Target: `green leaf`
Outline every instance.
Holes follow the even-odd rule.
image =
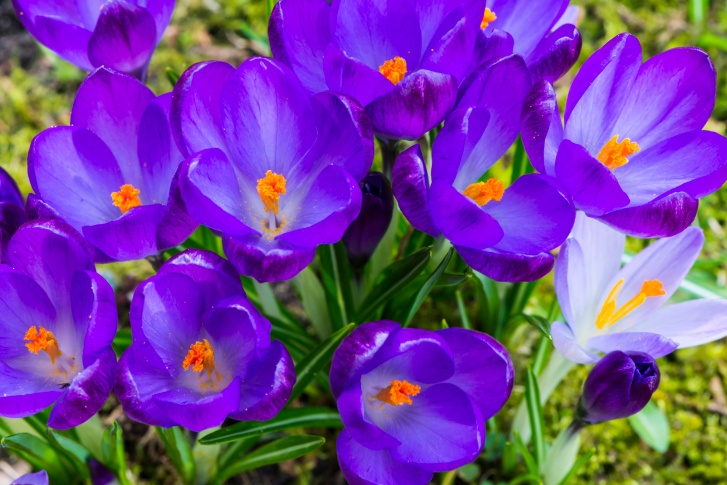
[[[408,327],[419,308],[426,297],[444,272],[452,257],[455,248],[450,248],[437,267],[426,280],[417,293],[410,308],[406,318],[402,323],[403,327]]]
[[[113,340],[112,346],[118,357],[130,346],[132,342],[131,330],[127,328],[118,330],[116,335]]]
[[[532,475],[539,476],[539,469],[537,464],[533,456],[527,448],[517,431],[513,431],[513,435],[515,439],[515,443],[525,463],[528,470]]]
[[[289,402],[291,402],[301,394],[305,388],[312,380],[318,372],[322,370],[331,360],[334,352],[338,347],[341,341],[355,328],[355,324],[350,324],[336,332],[324,341],[299,362],[295,369],[297,380],[293,388]]]
[[[254,447],[260,441],[260,434],[246,438],[237,440],[224,447],[223,451],[220,455],[218,461],[218,470],[224,470],[232,464],[239,457]]]
[[[89,451],[82,445],[63,435],[59,432],[51,429],[47,429],[47,435],[51,444],[62,452],[72,465],[76,473],[84,480],[89,477],[87,462],[91,455]]]
[[[305,407],[307,408],[300,408],[285,409],[269,421],[262,422],[256,421],[240,422],[214,432],[199,440],[199,443],[206,445],[224,443],[266,433],[297,428],[319,427],[334,428],[342,427],[340,415],[336,411],[326,408]]]
[[[34,468],[46,470],[52,480],[62,483],[72,483],[73,481],[71,476],[63,466],[56,451],[51,447],[49,443],[33,435],[26,433],[20,433],[3,438],[0,442],[0,445],[7,450],[16,454],[31,464]]]
[[[127,476],[127,472],[126,459],[123,444],[122,429],[115,420],[104,432],[101,446],[104,464],[114,472],[122,485],[129,484],[130,482]]]
[[[99,462],[104,462],[104,457],[102,449],[102,444],[104,433],[104,428],[97,413],[90,418],[90,419],[76,427],[75,430],[78,437],[78,442],[84,446]]]
[[[323,437],[307,435],[301,435],[299,436],[292,436],[280,439],[267,444],[253,451],[244,457],[222,470],[217,478],[217,482],[222,482],[240,473],[261,467],[282,462],[288,460],[298,458],[322,446],[326,442]]]
[[[177,426],[166,428],[166,429],[158,427],[156,429],[174,466],[184,483],[189,484],[194,483],[195,475],[195,468],[194,459],[190,442],[185,435],[183,429]]]
[[[319,260],[322,281],[325,298],[330,314],[331,323],[334,330],[339,329],[355,320],[353,299],[351,286],[352,276],[346,257],[345,248],[341,243],[334,245],[319,245],[317,252]],[[328,335],[319,335],[324,339]]]
[[[567,485],[576,475],[579,469],[583,467],[591,458],[595,454],[595,450],[590,450],[578,459],[571,468],[567,475],[562,480],[559,485]]]
[[[366,297],[360,306],[358,311],[359,321],[364,322],[369,320],[375,313],[375,311],[417,276],[427,265],[431,258],[432,252],[431,248],[424,248],[399,261],[398,260],[382,271],[377,283]]]
[[[325,338],[330,335],[332,330],[331,321],[326,300],[326,294],[321,282],[311,268],[308,266],[295,277],[292,281],[300,297],[303,308],[308,316],[311,324],[320,338]]]
[[[525,314],[524,312],[511,317],[508,326],[511,330],[519,323],[523,322],[528,323],[537,329],[545,337],[550,340],[552,340],[550,333],[550,328],[551,324],[545,318],[538,316]]]
[[[504,445],[502,457],[502,470],[505,475],[510,475],[514,469],[517,462],[517,452],[516,447],[513,443],[508,441]]]
[[[472,325],[468,316],[461,291],[457,290],[455,293],[457,304],[460,315],[460,320],[461,318],[463,328],[468,329],[472,329]]]
[[[629,422],[636,433],[640,436],[642,440],[652,448],[660,453],[664,453],[668,450],[670,442],[670,428],[668,420],[666,416],[652,400],[640,412],[628,418]]]
[[[542,410],[540,400],[540,393],[536,377],[531,367],[528,367],[526,376],[525,396],[532,433],[532,440],[535,459],[539,471],[544,466],[546,457],[546,452],[544,432],[544,424]]]
[[[166,75],[172,87],[173,88],[176,84],[179,78],[181,77],[180,74],[170,67],[166,67],[165,70]]]
[[[513,167],[511,179],[511,184],[515,182],[519,177],[532,171],[528,158],[523,145],[522,139],[519,135],[515,144],[515,153],[513,159]]]

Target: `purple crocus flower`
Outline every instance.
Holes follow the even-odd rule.
[[[153,255],[180,244],[194,231],[196,224],[186,213],[178,191],[176,172],[183,159],[171,135],[168,119],[171,95],[167,94],[157,97],[137,80],[125,74],[102,68],[90,74],[80,87],[73,105],[70,126],[53,127],[45,130],[33,139],[29,152],[28,171],[35,194],[30,201],[31,211],[42,217],[60,217],[80,232],[95,249],[96,262],[134,260]]]
[[[565,358],[578,363],[592,363],[598,361],[600,352],[607,353],[615,350],[645,352],[656,358],[668,354],[678,347],[689,347],[711,342],[727,335],[727,301],[720,299],[700,299],[664,306],[669,297],[675,292],[698,257],[705,239],[700,228],[690,227],[679,235],[653,242],[621,269],[625,240],[624,235],[579,212],[571,237],[562,246],[555,270],[555,283],[558,300],[567,324],[554,322],[551,331],[555,347]]]
[[[331,390],[336,399],[344,427],[337,441],[338,460],[344,475],[350,484],[428,484],[434,472],[450,470],[475,460],[485,443],[485,421],[495,415],[509,398],[513,384],[513,367],[507,352],[500,343],[483,333],[455,328],[433,331],[405,328],[393,321],[377,321],[362,325],[344,340],[334,354],[330,375]]]
[[[368,120],[360,106],[354,100],[328,92],[310,96],[292,72],[278,61],[261,58],[246,60],[238,69],[218,61],[196,64],[186,71],[175,87],[172,112],[174,134],[187,159],[181,170],[182,195],[191,215],[199,222],[221,233],[225,252],[238,271],[262,281],[286,280],[293,277],[312,261],[317,245],[337,243],[361,209],[361,192],[358,183],[368,173],[373,157],[373,137]]]
[[[643,64],[640,43],[630,34],[621,34],[610,41],[586,61],[571,86],[565,112],[565,127],[561,122],[553,87],[546,81],[536,83],[526,101],[523,112],[523,140],[534,167],[540,172],[556,177],[570,193],[577,208],[629,235],[640,237],[662,237],[678,234],[694,220],[699,199],[717,190],[727,180],[727,139],[716,133],[702,130],[714,107],[716,93],[714,68],[705,52],[691,47],[671,49],[652,58]]]
[[[60,2],[41,0],[12,0],[20,20],[29,32],[41,43],[69,62],[84,70],[91,71],[98,67],[103,66],[128,73],[143,80],[152,54],[170,21],[175,4],[175,0],[84,0]]]
[[[23,197],[14,179],[0,166],[0,263],[7,263],[7,249],[9,240],[21,225],[27,220],[24,201]]]
[[[592,424],[629,417],[641,411],[650,400],[660,383],[660,371],[653,357],[648,354],[640,352],[630,352],[612,351],[599,360],[593,368],[586,379],[577,412],[577,419],[586,423]]]
[[[502,54],[517,54],[525,59],[534,81],[543,79],[553,82],[558,79],[570,69],[576,61],[580,53],[582,42],[580,35],[575,25],[578,13],[577,7],[568,7],[569,0],[489,0],[481,21],[481,31],[477,39],[472,64],[474,68]]]
[[[92,256],[74,230],[60,221],[31,221],[22,226],[9,242],[8,265],[0,265],[0,385],[2,392],[0,399],[0,416],[15,418],[30,416],[54,404],[47,426],[58,429],[69,429],[84,422],[102,408],[112,388],[116,357],[111,345],[117,329],[117,315],[113,290],[103,277],[95,272]]]
[[[446,2],[426,0],[334,0],[331,5],[324,0],[282,0],[276,4],[270,19],[269,34],[271,49],[275,57],[289,66],[310,92],[320,92],[328,89],[351,96],[365,106],[377,135],[389,139],[416,139],[440,123],[453,107],[457,99],[457,88],[468,70],[476,38],[479,33],[484,7],[483,0],[455,0]]]
[[[418,144],[399,154],[393,172],[393,190],[403,213],[414,227],[435,237],[441,233],[452,242],[464,260],[475,269],[498,281],[514,281],[535,280],[547,274],[553,266],[554,258],[549,252],[564,241],[572,227],[574,211],[570,203],[551,182],[550,177],[534,174],[522,176],[509,187],[495,178],[484,179],[483,175],[506,151],[518,135],[520,106],[529,86],[528,69],[519,56],[511,56],[494,63],[480,72],[462,95],[461,104],[477,106],[459,109],[448,117],[432,147],[432,177],[431,188],[425,162]]]
[[[47,473],[45,470],[38,471],[40,472],[26,474],[13,481],[10,485],[48,485],[49,481]]]
[[[295,379],[292,359],[281,343],[270,339],[271,325],[245,297],[238,274],[228,262],[211,252],[188,249],[168,260],[155,275],[136,288],[130,314],[133,342],[121,358],[117,369],[115,391],[128,417],[147,424],[166,427],[179,425],[197,431],[220,425],[228,417],[239,420],[268,420],[278,413],[288,399]]]

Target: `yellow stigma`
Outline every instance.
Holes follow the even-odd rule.
[[[596,320],[596,326],[600,330],[611,326],[626,316],[645,302],[648,297],[658,297],[666,294],[662,284],[658,279],[644,281],[641,289],[637,295],[619,308],[618,309],[616,300],[624,284],[624,280],[622,278],[612,289],[607,297],[599,314]]]
[[[379,67],[379,72],[391,82],[395,85],[402,81],[407,71],[406,60],[396,55],[394,58],[386,61]]]
[[[480,206],[483,206],[493,200],[498,202],[502,199],[505,190],[504,183],[494,178],[490,178],[485,182],[477,182],[470,185],[464,190],[463,194],[471,199]]]
[[[483,18],[481,22],[481,29],[486,29],[489,25],[490,23],[494,22],[497,18],[496,14],[491,10],[487,7],[484,12]]]
[[[629,161],[627,157],[640,151],[639,143],[633,142],[628,138],[618,143],[618,135],[614,135],[603,147],[597,157],[598,160],[611,170],[613,170],[624,165]]]
[[[112,192],[111,195],[113,205],[119,208],[123,214],[135,207],[141,206],[142,204],[138,196],[140,191],[130,184],[123,184],[118,192]]]
[[[46,352],[50,358],[51,364],[55,364],[55,359],[63,354],[60,352],[57,341],[53,333],[47,330],[43,327],[31,326],[27,331],[24,337],[24,341],[30,341],[26,345],[29,351],[37,355],[41,350]]]
[[[397,406],[405,404],[412,405],[413,402],[410,396],[417,396],[420,392],[420,386],[412,384],[405,380],[394,380],[385,388],[380,391],[376,396],[377,399],[392,406]]]
[[[191,345],[182,365],[185,372],[191,365],[193,372],[198,372],[207,371],[209,376],[215,369],[214,352],[207,339],[202,340],[204,341],[198,341]]]
[[[273,212],[274,214],[278,214],[279,208],[279,202],[280,196],[286,194],[286,180],[283,175],[275,173],[268,169],[264,178],[258,179],[257,184],[257,191],[265,207],[266,212]]]

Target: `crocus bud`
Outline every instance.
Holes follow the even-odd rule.
[[[347,249],[349,262],[356,268],[362,268],[369,259],[389,227],[393,211],[393,198],[390,183],[380,172],[370,172],[361,183],[361,188],[363,193],[361,211],[357,218],[353,221],[344,234],[342,239]]]
[[[579,403],[577,415],[579,420],[591,424],[628,417],[637,413],[646,405],[657,388],[660,381],[660,371],[654,359],[646,353],[613,351],[604,356],[594,367],[585,381],[583,392]]]

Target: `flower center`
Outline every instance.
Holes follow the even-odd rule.
[[[182,364],[183,369],[186,371],[191,367],[193,371],[199,373],[200,384],[203,389],[212,388],[217,390],[217,384],[222,378],[220,372],[216,370],[214,356],[214,352],[208,340],[203,338],[203,341],[198,341],[190,345],[190,348]],[[204,374],[206,370],[206,378],[203,380]]]
[[[268,169],[265,176],[257,181],[257,191],[265,207],[265,211],[278,214],[279,208],[279,202],[280,196],[286,194],[286,180],[283,175],[275,173]]]
[[[379,67],[379,72],[391,82],[395,85],[402,81],[407,71],[406,60],[396,55],[394,58],[386,61]]]
[[[484,14],[481,23],[481,29],[486,29],[489,25],[490,23],[494,22],[497,18],[496,14],[491,10],[489,8],[485,8]]]
[[[112,192],[111,195],[113,205],[119,208],[123,214],[135,207],[141,206],[142,204],[138,196],[141,190],[135,188],[132,184],[123,184],[118,192]]]
[[[596,325],[599,330],[609,327],[616,323],[645,302],[648,297],[657,297],[665,295],[666,293],[661,282],[657,279],[644,281],[640,292],[633,298],[619,308],[618,309],[616,300],[624,284],[624,280],[622,278],[611,290],[596,320]]]
[[[53,333],[40,326],[30,326],[24,337],[24,341],[29,341],[29,343],[25,344],[29,351],[37,355],[41,351],[45,351],[50,358],[51,364],[55,364],[56,358],[62,355],[55,337]]]
[[[485,182],[477,182],[470,185],[464,190],[463,195],[467,196],[480,206],[483,206],[493,200],[498,202],[502,199],[505,190],[504,183],[494,178],[490,178]]]
[[[412,401],[411,396],[417,396],[420,392],[420,386],[412,384],[405,380],[394,380],[386,387],[379,392],[375,397],[379,400],[385,403],[393,406],[397,406],[405,404],[412,405]]]
[[[627,157],[640,151],[639,143],[633,142],[628,138],[618,143],[618,135],[615,135],[606,143],[598,154],[597,159],[606,166],[609,170],[613,170],[624,165],[629,161]]]

